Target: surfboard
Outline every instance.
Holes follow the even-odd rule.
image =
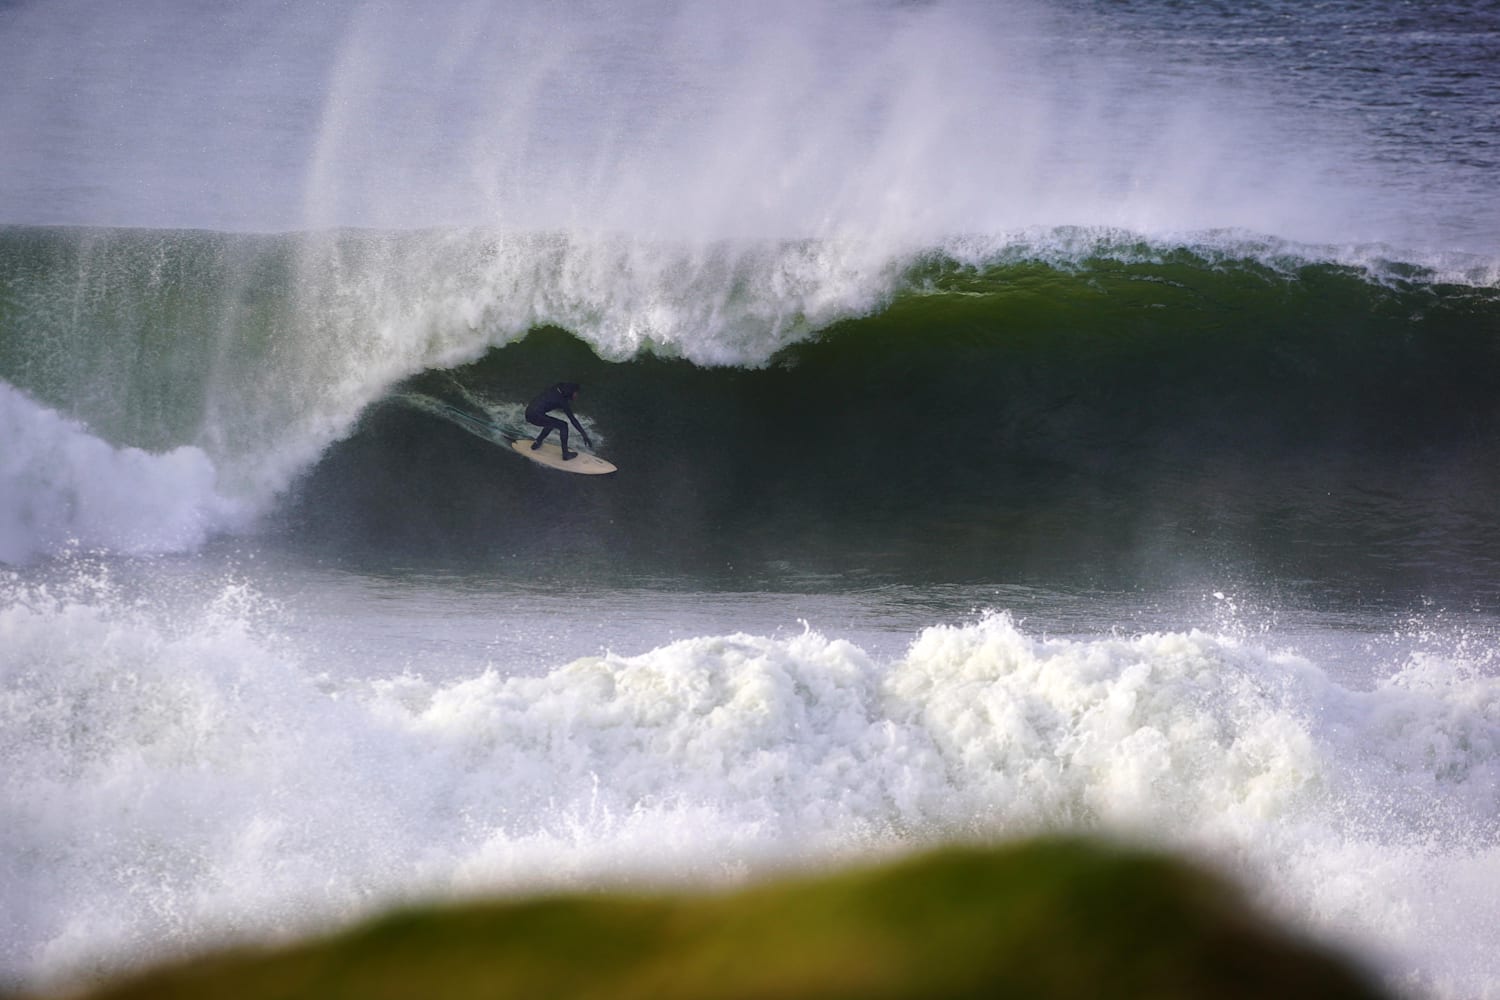
[[[563,460],[560,446],[552,440],[544,442],[541,449],[532,450],[532,438],[522,438],[512,443],[512,448],[519,453],[537,463],[552,468],[571,473],[587,475],[604,475],[616,472],[618,468],[611,463],[588,453],[580,452],[570,460]]]

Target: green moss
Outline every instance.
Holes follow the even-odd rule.
[[[734,893],[647,896],[583,895],[397,913],[334,937],[275,952],[236,952],[151,972],[99,990],[98,1000],[285,998],[382,1000],[402,998],[568,998],[572,1000],[713,1000],[733,998],[979,998],[1213,997],[1360,998],[1380,995],[1359,970],[1338,956],[1288,935],[1248,909],[1238,892],[1215,876],[1160,855],[1076,840],[1051,839],[991,850],[952,849],[877,868],[767,884]]]

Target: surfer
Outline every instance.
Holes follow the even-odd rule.
[[[569,430],[567,423],[549,414],[553,411],[561,409],[581,435],[586,445],[592,450],[592,443],[587,433],[578,421],[572,410],[572,402],[581,390],[577,383],[560,382],[545,390],[528,405],[524,415],[527,422],[542,428],[531,445],[532,450],[538,450],[547,436],[554,430],[559,432],[563,460],[575,458],[577,453],[568,449]]]

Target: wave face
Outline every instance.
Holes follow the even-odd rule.
[[[941,255],[912,269],[886,307],[774,353],[761,368],[708,369],[652,357],[606,363],[562,330],[541,330],[468,366],[412,378],[315,472],[291,515],[308,538],[352,548],[393,546],[532,563],[549,555],[700,577],[792,573],[914,580],[975,580],[1003,573],[1047,581],[1181,583],[1234,570],[1257,579],[1338,580],[1364,591],[1489,593],[1500,541],[1483,512],[1496,492],[1500,298],[1493,289],[1414,282],[1378,283],[1350,268],[1320,263],[1277,269],[1249,260],[1210,260],[1185,250],[1150,259],[1091,258],[1067,267],[1034,260],[967,266]],[[521,467],[489,443],[523,433],[518,406],[557,371],[586,384],[581,408],[621,475],[596,491]]]
[[[1463,591],[1495,576],[1496,534],[1484,512],[1497,494],[1495,450],[1500,421],[1500,294],[1482,264],[1439,270],[1219,235],[1180,247],[1065,229],[1007,241],[953,240],[901,258],[873,257],[845,244],[749,242],[704,246],[471,233],[241,237],[214,234],[12,229],[4,235],[5,369],[40,415],[17,418],[18,441],[47,435],[57,406],[120,449],[193,449],[217,474],[199,493],[204,531],[231,530],[258,510],[265,528],[343,554],[528,563],[544,553],[635,574],[861,573],[905,579],[975,579],[1006,571],[1113,581],[1120,566],[1139,573],[1243,567],[1269,578],[1355,579],[1359,586]],[[562,377],[586,384],[581,410],[621,475],[591,490],[525,465],[502,446],[526,430],[519,412],[536,390]],[[17,485],[14,500],[42,510],[58,504],[32,477]]]

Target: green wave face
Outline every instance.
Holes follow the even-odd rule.
[[[1470,584],[1493,565],[1496,533],[1472,513],[1495,494],[1495,431],[1500,428],[1500,293],[1482,271],[1337,259],[1222,235],[1179,247],[1065,230],[977,246],[961,239],[895,256],[816,242],[685,245],[444,231],[261,236],[11,228],[0,235],[0,377],[119,448],[200,447],[215,463],[221,492],[258,506],[271,528],[310,544],[532,566],[539,553],[639,573],[803,572],[865,578],[984,578],[1000,572],[1093,579],[1226,565],[1279,575]],[[585,383],[578,409],[621,476],[592,492],[542,476],[496,446],[528,431],[520,411],[540,388],[560,379]]]

